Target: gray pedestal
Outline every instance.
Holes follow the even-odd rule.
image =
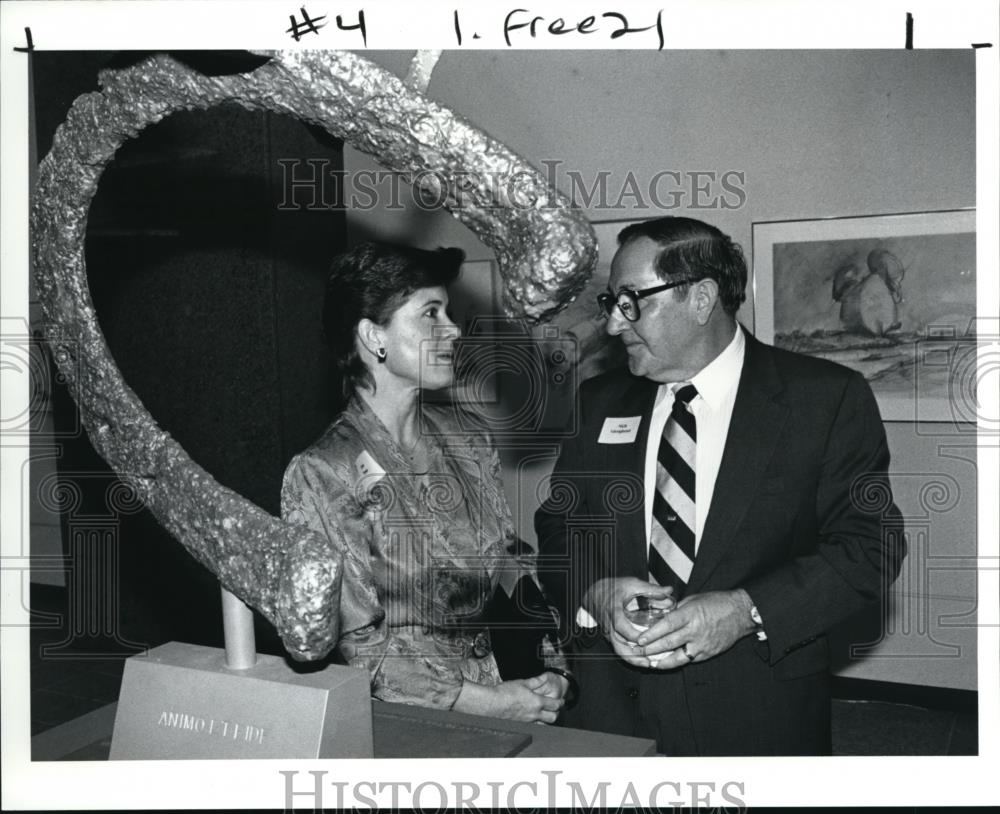
[[[365,671],[333,664],[320,671],[296,674],[282,658],[260,655],[254,668],[237,671],[226,668],[224,650],[171,642],[129,659],[125,666],[109,759],[209,759],[373,757],[373,743],[369,679]]]

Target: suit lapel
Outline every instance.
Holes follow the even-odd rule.
[[[744,363],[722,459],[705,525],[686,592],[692,595],[700,590],[735,540],[737,528],[749,509],[757,487],[781,436],[789,408],[775,397],[784,388],[768,347],[745,334],[747,343]]]
[[[620,576],[635,576],[645,579],[647,573],[646,550],[647,546],[644,518],[644,476],[645,454],[653,405],[658,385],[645,378],[630,376],[621,397],[613,398],[608,407],[611,411],[602,416],[595,431],[600,432],[605,418],[641,416],[641,422],[634,442],[627,444],[601,444],[601,474],[607,476],[598,479],[601,485],[600,504],[615,515],[615,531],[617,544],[614,550],[616,561],[610,570]],[[627,482],[618,491],[613,484],[623,479]],[[622,496],[633,493],[638,499],[633,501]]]

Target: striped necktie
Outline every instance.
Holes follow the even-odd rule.
[[[673,586],[675,598],[680,599],[689,579],[695,556],[696,505],[695,500],[696,420],[688,405],[697,395],[697,389],[689,383],[676,388],[671,414],[666,423],[658,452],[656,487],[653,505],[648,568],[651,581],[664,586]]]

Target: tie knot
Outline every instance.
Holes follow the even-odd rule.
[[[678,404],[686,407],[698,394],[697,390],[694,385],[687,383],[677,388],[674,393],[675,399],[675,406]]]

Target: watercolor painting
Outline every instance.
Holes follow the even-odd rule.
[[[753,253],[756,331],[758,338],[782,348],[830,359],[862,372],[876,394],[884,421],[975,421],[974,363],[970,379],[968,361],[976,355],[976,254],[974,209],[900,215],[757,223],[753,224]]]

